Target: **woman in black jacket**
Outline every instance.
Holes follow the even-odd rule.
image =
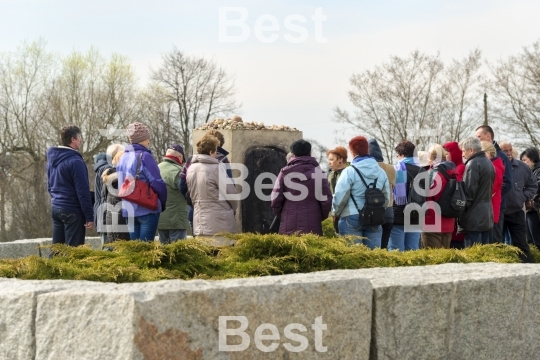
[[[540,212],[540,155],[537,148],[532,147],[526,149],[520,156],[521,160],[530,167],[535,178],[538,183],[539,187],[536,195],[532,201],[526,203],[527,213],[526,211],[527,229],[527,235],[529,242],[533,241],[536,247],[540,248],[540,220],[539,216]]]

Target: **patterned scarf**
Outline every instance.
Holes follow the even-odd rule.
[[[394,166],[396,171],[396,182],[393,190],[394,200],[395,205],[407,205],[407,173],[406,164],[417,165],[413,157],[409,157],[401,160]]]

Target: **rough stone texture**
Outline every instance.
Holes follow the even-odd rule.
[[[86,237],[85,240],[85,244],[90,246],[93,249],[100,249],[102,248],[101,239],[100,237]]]
[[[44,257],[48,257],[50,253],[50,249],[47,246],[52,244],[52,238],[38,238],[36,239],[28,239],[18,240],[10,242],[0,243],[0,259],[7,258],[15,259],[16,258],[22,258],[34,255]],[[85,244],[94,249],[101,249],[101,241],[99,237],[85,237]]]
[[[245,156],[248,150],[253,147],[261,147],[270,146],[282,149],[286,155],[289,151],[289,146],[295,141],[303,138],[302,131],[286,131],[264,130],[234,130],[218,129],[223,134],[225,141],[223,148],[230,152],[228,158],[231,163],[245,163]],[[209,130],[193,130],[192,139],[193,150],[196,154],[196,144],[204,135]],[[240,231],[242,228],[242,201],[240,207],[236,212],[237,229]],[[238,177],[240,172],[233,170],[233,176]],[[238,190],[241,191],[241,187],[237,185]]]
[[[44,294],[38,297],[36,320],[36,359],[247,359],[289,358],[306,359],[367,359],[369,354],[372,292],[370,282],[348,273],[323,273],[218,281],[166,281],[143,284],[105,284],[100,287],[82,287]],[[246,332],[251,338],[250,346],[244,352],[220,352],[218,345],[219,316],[246,316],[249,322]],[[273,323],[280,331],[279,347],[270,354],[259,351],[254,342],[254,330],[262,323]],[[299,353],[291,353],[282,345],[289,342],[296,347],[299,343],[286,339],[283,334],[284,327],[291,323],[299,323],[306,326],[309,345],[306,350]],[[323,345],[328,347],[328,352],[317,352],[314,345],[314,332],[310,326],[319,315],[328,328],[323,334]],[[238,322],[231,322],[229,328],[238,328]],[[233,344],[237,337],[229,337],[228,343]]]
[[[433,266],[330,271],[317,273],[219,281],[167,281],[133,284],[119,284],[78,281],[31,281],[0,279],[0,359],[292,359],[403,359],[537,359],[540,349],[536,336],[540,323],[540,313],[536,310],[540,301],[540,266],[533,264],[486,264],[450,264]],[[246,316],[249,322],[246,332],[250,337],[250,346],[244,352],[219,352],[219,316]],[[274,352],[267,354],[257,349],[254,340],[255,329],[264,322],[276,325],[280,334],[279,346]],[[296,347],[298,343],[285,338],[283,330],[288,323],[300,323],[307,327],[308,349],[299,353],[288,352],[282,344],[289,342]],[[328,353],[317,352],[314,348],[314,333],[310,326],[319,315],[328,328],[323,334],[323,345],[328,347]],[[238,344],[238,338],[229,337],[228,344]],[[238,328],[238,323],[232,322],[229,328]]]
[[[10,279],[0,278],[0,359],[11,360],[18,360],[35,359],[35,321],[38,295],[48,292],[57,291],[72,287],[73,282],[67,281],[25,281]],[[86,283],[90,286],[99,286],[102,284],[94,283]]]
[[[503,264],[484,263],[480,264],[449,264],[434,266],[403,268],[367,269],[363,271],[372,281],[374,292],[371,359],[529,359],[538,358],[540,346],[537,340],[537,332],[540,325],[540,313],[536,310],[540,301],[540,269],[539,265]]]
[[[0,243],[0,258],[21,258],[33,255],[41,256],[40,245],[49,245],[53,241],[49,238],[39,238],[37,239],[28,239],[12,241],[13,242]]]

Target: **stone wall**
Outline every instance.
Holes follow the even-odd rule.
[[[52,238],[38,238],[36,239],[26,239],[3,243],[0,243],[0,259],[5,258],[22,258],[33,255],[44,257],[48,257],[49,253],[49,249],[42,246],[52,245]],[[84,242],[94,249],[101,249],[101,241],[99,237],[86,237]]]
[[[540,266],[533,264],[449,264],[433,266],[330,271],[316,273],[218,281],[167,281],[131,284],[100,283],[81,281],[31,281],[0,278],[0,359],[345,359],[535,359],[540,349],[535,337],[540,324],[540,314],[536,310],[540,295]]]

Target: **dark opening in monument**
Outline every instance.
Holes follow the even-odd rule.
[[[250,185],[250,191],[248,197],[242,201],[242,228],[243,232],[251,232],[266,233],[274,217],[274,215],[270,205],[270,201],[264,201],[258,198],[255,188],[255,181],[260,174],[265,173],[272,173],[277,177],[281,168],[286,165],[286,154],[282,149],[275,147],[267,146],[265,147],[252,147],[246,151],[244,163],[249,172],[245,181]],[[272,188],[262,190],[263,194],[269,197],[271,193]],[[261,182],[264,184],[273,184],[273,181],[267,177]]]

